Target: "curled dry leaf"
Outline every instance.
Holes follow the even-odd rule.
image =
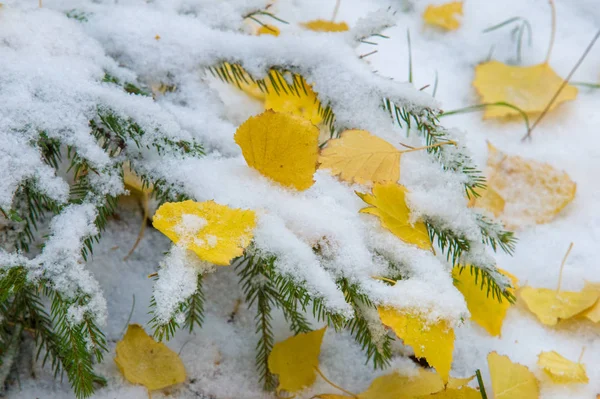
[[[550,165],[516,156],[510,156],[503,153],[488,143],[488,188],[496,192],[505,202],[501,218],[507,226],[513,227],[533,224],[548,223],[573,200],[576,192],[576,185],[565,172],[557,170]],[[499,208],[489,201],[481,204],[493,213],[497,213]],[[489,209],[486,205],[492,205]]]
[[[313,384],[317,375],[316,370],[319,364],[318,358],[320,353],[322,340],[326,330],[326,326],[322,329],[306,333],[302,333],[275,344],[269,356],[268,362],[269,372],[279,375],[279,384],[276,391],[284,390],[288,392],[295,392]]]
[[[513,362],[506,356],[502,356],[495,352],[490,352],[487,357],[489,370],[491,376],[492,386],[495,399],[539,399],[539,384],[534,374],[525,366]]]
[[[287,113],[281,113],[271,110],[267,110],[261,114],[250,118],[239,127],[235,135],[235,142],[241,147],[243,155],[248,165],[258,171],[263,175],[285,186],[301,190],[307,189],[313,185],[313,176],[316,170],[318,151],[318,141],[319,129],[303,118]]]
[[[127,381],[143,385],[150,391],[161,389],[183,382],[187,378],[184,366],[178,355],[164,344],[155,342],[143,329],[140,325],[130,324],[122,340],[117,343],[115,362]]]
[[[305,28],[309,30],[320,32],[339,32],[348,31],[349,27],[346,22],[342,22],[336,23],[336,22],[319,19],[317,20],[310,21],[300,24]]]
[[[530,66],[510,66],[497,61],[490,61],[478,65],[475,69],[475,77],[473,81],[473,85],[481,97],[483,103],[489,103],[504,102],[515,106],[528,114],[536,114],[542,112],[560,87],[563,81],[547,63]],[[508,107],[491,106],[485,108],[484,119],[519,116],[519,112]],[[578,92],[576,87],[567,84],[549,110],[553,109],[563,102],[575,99]]]
[[[164,203],[156,212],[153,219],[153,226],[167,236],[175,243],[183,246],[197,254],[200,259],[218,265],[225,266],[229,265],[232,259],[242,255],[244,250],[250,243],[253,237],[253,231],[256,225],[256,216],[254,211],[231,208],[227,206],[218,204],[213,201],[197,202],[189,200],[176,203]]]
[[[430,250],[432,246],[425,223],[419,220],[411,224],[410,217],[410,211],[405,201],[406,192],[406,188],[396,183],[390,183],[386,184],[375,184],[372,190],[372,194],[356,193],[362,200],[371,206],[361,209],[360,213],[368,213],[378,217],[383,227],[387,229],[403,241],[412,244],[417,245],[420,249]]]
[[[463,1],[458,1],[439,5],[438,6],[430,5],[427,7],[423,15],[423,19],[427,24],[439,27],[448,30],[457,30],[460,26],[460,22],[459,18],[463,15]]]
[[[411,314],[404,310],[398,310],[391,308],[387,308],[379,307],[378,310],[380,318],[383,324],[391,328],[399,338],[403,340],[405,344],[412,347],[416,357],[425,358],[430,365],[436,370],[444,382],[448,382],[452,359],[454,344],[454,332],[446,320],[441,320],[434,323],[430,323],[421,316]]]
[[[489,295],[486,286],[482,286],[481,276],[477,277],[475,274],[470,272],[468,264],[461,272],[461,267],[457,266],[453,268],[452,276],[456,287],[464,296],[468,309],[471,315],[471,320],[483,327],[487,332],[493,336],[500,336],[502,325],[508,309],[512,305],[504,298],[500,300]],[[502,269],[498,269],[498,271],[511,279],[515,288],[517,281],[516,277]],[[513,293],[514,289],[507,289]]]
[[[330,169],[333,176],[339,175],[342,180],[352,183],[366,184],[377,183],[397,183],[400,176],[400,159],[402,152],[386,141],[363,130],[347,130],[342,133],[339,138],[329,140],[326,147],[322,149],[319,157],[320,169]]]
[[[550,378],[553,382],[561,384],[574,383],[586,383],[590,382],[583,364],[570,361],[555,351],[550,351],[548,352],[541,352],[538,357],[538,364]]]

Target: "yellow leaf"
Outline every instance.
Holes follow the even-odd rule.
[[[592,307],[582,313],[583,316],[595,323],[600,322],[600,298]],[[585,283],[584,290],[588,290],[597,292],[600,296],[600,283],[591,283],[586,281]]]
[[[241,147],[243,155],[248,165],[257,170],[263,175],[283,185],[301,190],[307,189],[313,185],[313,176],[316,170],[318,151],[318,141],[319,129],[306,120],[288,113],[280,113],[268,110],[259,115],[249,118],[238,128],[234,138],[236,143]]]
[[[492,385],[492,389],[494,393],[494,399],[538,399],[539,395],[539,388],[537,379],[531,371],[525,366],[513,362],[506,356],[499,355],[495,352],[490,352],[487,357],[489,370],[491,377]]]
[[[579,292],[558,291],[555,289],[524,287],[520,292],[520,297],[524,302],[532,313],[536,315],[542,324],[549,325],[556,325],[559,319],[568,319],[575,316],[594,305],[599,296],[598,292],[588,290],[584,290]]]
[[[444,384],[440,375],[418,368],[418,376],[405,376],[398,373],[393,373],[381,376],[374,380],[366,391],[358,395],[359,399],[411,399],[420,396],[429,395],[444,389]]]
[[[147,194],[151,193],[153,189],[153,186],[144,186],[144,185],[140,177],[132,171],[130,165],[129,161],[124,162],[122,167],[123,169],[123,178],[124,184],[127,189],[136,191],[140,193]]]
[[[559,171],[547,164],[525,159],[518,156],[510,156],[503,153],[488,143],[488,187],[496,191],[506,201],[502,218],[508,225],[521,225],[546,223],[551,221],[557,214],[573,200],[576,192],[576,185],[565,172]]]
[[[550,378],[553,382],[561,384],[572,383],[588,383],[589,379],[586,373],[585,366],[582,364],[570,361],[554,351],[548,352],[541,352],[538,357],[538,364]]]
[[[320,103],[315,93],[302,77],[299,78],[300,83],[296,80],[297,85],[301,84],[297,91],[289,88],[285,82],[280,84],[285,90],[282,89],[276,90],[270,80],[271,78],[275,80],[282,80],[284,79],[279,72],[272,71],[268,80],[268,91],[265,95],[265,109],[271,109],[277,112],[287,112],[301,117],[309,121],[314,125],[321,123],[323,119],[320,110]]]
[[[319,19],[317,20],[309,21],[305,23],[300,24],[307,29],[314,31],[323,32],[339,32],[348,31],[349,27],[346,22],[338,22],[340,23]]]
[[[115,362],[127,381],[143,385],[150,391],[161,389],[185,381],[186,373],[183,363],[177,354],[162,343],[155,342],[143,329],[140,325],[130,324],[123,339],[117,343]]]
[[[481,393],[477,390],[469,387],[463,387],[459,389],[447,389],[428,396],[420,396],[416,399],[426,399],[430,398],[435,399],[482,399]]]
[[[530,66],[509,66],[497,61],[490,61],[478,65],[475,69],[475,77],[473,81],[473,85],[481,97],[483,103],[505,102],[515,106],[529,114],[535,114],[543,111],[558,89],[563,81],[547,63]],[[484,118],[494,118],[514,116],[519,116],[519,111],[506,107],[492,106],[485,109]],[[550,109],[554,108],[563,102],[575,99],[578,92],[576,87],[567,85],[561,92]]]
[[[459,389],[464,386],[466,385],[475,378],[475,374],[473,376],[465,378],[460,378],[450,377],[446,386],[446,389]]]
[[[337,139],[329,140],[326,147],[322,150],[319,159],[320,169],[330,169],[333,175],[339,175],[342,180],[352,183],[366,184],[375,183],[397,183],[399,174],[401,151],[386,141],[363,130],[347,130]]]
[[[235,82],[236,87],[237,87],[245,93],[256,99],[261,100],[265,100],[265,93],[261,90],[259,86],[256,82],[247,71],[244,70],[241,66],[237,65],[232,65],[228,63],[223,63],[223,66],[227,74],[230,81]]]
[[[313,397],[310,399],[347,399],[352,397],[350,396],[341,395],[333,394],[321,394]]]
[[[389,183],[387,184],[375,184],[372,190],[372,194],[356,193],[362,200],[371,206],[360,210],[361,213],[368,213],[377,216],[380,220],[382,226],[390,231],[399,238],[408,243],[416,245],[420,248],[427,250],[431,249],[432,245],[424,222],[420,221],[413,223],[410,222],[410,211],[405,201],[406,188],[396,183]]]
[[[460,24],[459,17],[463,15],[463,4],[462,0],[457,2],[452,2],[440,5],[439,6],[429,5],[426,9],[423,15],[423,18],[426,23],[443,28],[447,30],[455,30],[459,28]]]
[[[486,209],[496,217],[500,217],[504,210],[505,206],[505,201],[498,193],[498,192],[488,185],[483,191],[479,193],[481,195],[478,197],[472,196],[469,201],[469,207],[473,207],[481,209]]]
[[[379,307],[378,309],[380,318],[383,324],[392,328],[396,335],[403,340],[405,344],[412,347],[416,357],[425,358],[430,365],[434,367],[445,383],[449,378],[449,372],[451,367],[454,344],[454,332],[446,320],[441,320],[433,324],[429,323],[420,316],[416,316],[409,313],[391,308],[385,308]]]
[[[306,333],[302,333],[275,344],[269,356],[268,365],[270,372],[279,376],[279,384],[277,391],[284,390],[290,392],[295,392],[313,384],[317,377],[316,369],[319,364],[318,358],[320,353],[322,340],[327,327],[322,328],[322,329]]]
[[[481,275],[476,279],[475,273],[470,273],[470,266],[468,265],[461,271],[461,267],[457,266],[453,268],[452,275],[456,287],[464,296],[468,309],[471,314],[471,319],[485,329],[493,336],[500,336],[502,325],[508,309],[511,305],[506,298],[502,298],[502,302],[488,294],[487,286],[482,286]],[[499,268],[500,272],[512,279],[514,286],[517,282],[517,279],[509,273]],[[509,289],[511,293],[514,290]]]
[[[196,253],[200,259],[218,265],[227,266],[233,258],[241,256],[253,237],[253,230],[256,225],[256,216],[254,211],[231,208],[227,206],[218,204],[213,201],[197,202],[190,200],[176,203],[164,203],[156,212],[153,219],[153,226],[171,239],[174,243],[182,245]]]
[[[276,26],[270,25],[266,24],[268,25],[262,25],[258,28],[257,33],[257,35],[264,35],[266,34],[276,36],[276,37],[280,35],[280,30]]]

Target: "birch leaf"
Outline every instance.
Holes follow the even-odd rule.
[[[481,393],[477,390],[469,387],[463,387],[458,389],[448,389],[426,396],[419,396],[417,399],[472,399],[482,399]]]
[[[271,35],[276,36],[276,37],[280,35],[280,30],[276,26],[270,25],[266,24],[268,25],[261,25],[257,30],[256,34],[260,36],[261,35]]]
[[[483,191],[479,193],[481,195],[478,197],[472,196],[469,201],[469,207],[473,207],[486,210],[493,214],[497,218],[501,216],[504,211],[505,207],[505,200],[499,195],[497,191],[488,185]]]
[[[318,142],[319,130],[308,121],[300,117],[287,113],[281,113],[271,110],[267,110],[261,114],[250,118],[238,128],[234,138],[236,143],[241,147],[243,155],[248,165],[258,171],[263,175],[285,186],[294,188],[298,190],[304,190],[314,185],[313,176],[316,170],[318,151]]]
[[[448,382],[452,359],[454,344],[454,332],[446,320],[441,320],[435,323],[429,323],[420,316],[413,315],[405,311],[401,311],[391,308],[385,308],[379,307],[378,310],[380,318],[383,324],[391,328],[399,338],[403,340],[405,344],[412,347],[416,357],[425,358],[430,365],[434,367],[444,382]]]
[[[494,399],[539,399],[539,389],[538,382],[534,374],[525,366],[513,362],[506,356],[499,355],[495,352],[490,352],[487,359],[492,382],[492,388],[494,395]]]
[[[483,103],[505,102],[515,106],[528,114],[535,114],[540,113],[544,110],[563,82],[562,78],[546,63],[529,66],[510,66],[497,61],[489,61],[476,66],[473,85],[479,94]],[[507,107],[486,107],[483,119],[519,116],[519,111]],[[560,103],[576,99],[578,91],[576,87],[567,84],[549,110],[556,108]]]
[[[600,323],[600,299],[596,303],[596,304],[591,307],[587,310],[582,313],[584,317],[595,323]],[[592,283],[586,281],[584,286],[584,290],[593,291],[598,293],[600,298],[600,283]]]
[[[336,23],[336,22],[319,19],[317,20],[310,21],[300,24],[305,28],[309,30],[320,32],[339,32],[348,31],[349,27],[346,22],[342,22]]]
[[[420,368],[419,367],[417,376],[406,376],[396,372],[378,377],[374,380],[366,391],[358,395],[359,399],[411,399],[438,392],[444,389],[444,384],[440,375]]]
[[[155,342],[143,329],[140,325],[130,324],[122,340],[117,343],[115,362],[126,380],[134,384],[144,385],[150,391],[164,388],[186,381],[186,372],[184,366],[178,355],[164,344]]]
[[[400,163],[401,151],[386,141],[363,130],[347,130],[341,134],[339,138],[329,140],[326,147],[322,149],[319,159],[320,169],[330,169],[333,176],[339,175],[342,180],[352,183],[364,184],[379,183],[396,183],[400,176]]]
[[[264,105],[267,110],[271,109],[277,112],[287,112],[301,117],[309,121],[314,125],[318,125],[322,122],[323,118],[320,112],[320,103],[316,94],[308,83],[302,78],[300,78],[300,83],[295,83],[302,86],[296,91],[288,87],[275,90],[274,86],[267,80],[268,91],[265,95],[265,101]],[[270,76],[275,79],[279,76],[277,72],[271,72]],[[285,87],[285,82],[280,85]]]
[[[324,328],[306,333],[302,333],[275,344],[269,356],[268,365],[270,372],[279,376],[279,384],[277,391],[284,390],[288,392],[295,392],[314,383],[317,375],[316,370],[319,364],[318,358],[320,353],[322,340],[326,330],[326,326]]]
[[[390,231],[399,238],[407,243],[417,245],[420,249],[430,250],[432,246],[425,223],[419,220],[411,224],[410,217],[410,211],[405,201],[406,192],[406,188],[396,183],[389,183],[387,184],[375,184],[372,190],[372,194],[356,193],[360,198],[370,206],[360,210],[361,213],[366,213],[374,215],[378,217],[383,227]]]
[[[213,201],[197,202],[190,200],[176,203],[164,203],[156,212],[153,218],[153,226],[171,239],[174,243],[184,246],[197,254],[200,259],[218,265],[227,266],[233,258],[241,256],[253,237],[253,231],[256,225],[256,216],[254,211],[231,208],[227,206],[218,204]]]
[[[536,315],[542,324],[549,325],[556,325],[559,320],[568,319],[575,316],[594,305],[598,299],[600,293],[589,290],[584,290],[579,292],[559,291],[555,289],[524,287],[520,292],[520,297],[532,313]]]
[[[426,9],[423,15],[424,21],[428,24],[440,27],[447,30],[457,30],[460,26],[460,22],[459,18],[463,15],[463,2],[459,1],[438,5],[440,6],[429,5]]]
[[[555,351],[550,351],[548,352],[541,352],[538,357],[538,364],[550,378],[553,382],[561,384],[574,383],[588,383],[589,381],[584,364],[576,363],[565,358]]]

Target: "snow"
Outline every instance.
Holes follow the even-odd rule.
[[[265,6],[265,1],[156,0],[95,1],[45,0],[41,10],[35,1],[7,0],[0,11],[0,170],[9,171],[0,183],[0,207],[7,208],[19,183],[31,177],[44,193],[62,203],[67,199],[67,183],[41,162],[40,153],[25,144],[41,130],[77,148],[91,164],[104,171],[123,159],[111,160],[90,137],[88,124],[99,104],[132,119],[148,132],[144,145],[163,136],[202,143],[208,155],[198,160],[169,153],[161,158],[141,148],[139,168],[174,183],[198,201],[213,199],[220,204],[258,210],[255,246],[262,252],[279,255],[276,267],[324,299],[329,308],[351,318],[352,312],[334,281],[340,275],[362,283],[362,289],[377,303],[417,309],[432,318],[452,320],[457,336],[452,374],[465,377],[480,368],[489,387],[485,355],[494,349],[531,368],[542,382],[542,398],[589,398],[600,392],[600,341],[591,325],[579,322],[545,328],[520,304],[510,309],[499,339],[469,322],[464,301],[449,279],[450,266],[442,258],[404,244],[380,226],[374,216],[357,214],[365,204],[353,193],[367,188],[347,185],[321,171],[315,175],[315,185],[302,193],[283,188],[247,167],[232,136],[237,126],[261,107],[230,87],[204,77],[203,68],[223,60],[243,62],[245,69],[260,77],[271,64],[295,65],[324,101],[331,101],[339,127],[365,129],[396,144],[423,145],[392,124],[380,105],[383,95],[416,111],[424,107],[461,108],[478,102],[471,84],[474,66],[487,58],[493,46],[493,59],[514,61],[515,47],[506,28],[482,35],[481,30],[514,16],[525,16],[533,26],[532,46],[524,45],[523,64],[542,63],[547,49],[550,16],[546,0],[466,1],[462,28],[449,34],[423,26],[420,16],[429,2],[402,2],[343,0],[337,21],[347,21],[352,30],[338,35],[307,32],[281,25],[281,37],[253,37],[240,32],[242,15]],[[479,167],[485,166],[488,140],[505,152],[545,162],[567,172],[579,187],[574,201],[551,223],[521,230],[515,256],[494,254],[497,264],[518,277],[521,285],[555,288],[561,259],[570,241],[576,242],[563,274],[563,289],[580,290],[585,280],[600,281],[596,249],[600,234],[600,195],[593,172],[600,166],[600,150],[594,139],[598,121],[596,92],[582,89],[576,101],[559,106],[534,132],[532,142],[520,142],[524,126],[519,122],[482,121],[480,112],[441,118],[441,123],[470,151]],[[33,259],[0,251],[0,262],[4,267],[23,263],[38,273],[44,266],[56,287],[73,294],[80,290],[94,298],[83,308],[71,308],[74,322],[88,311],[104,321],[111,352],[127,322],[147,324],[150,296],[155,292],[159,319],[167,321],[184,298],[195,291],[198,272],[210,268],[151,228],[130,259],[123,261],[138,232],[141,216],[135,206],[123,206],[94,250],[93,259],[84,266],[78,253],[82,239],[95,232],[93,205],[69,206],[52,224],[47,246]],[[168,345],[180,353],[188,373],[188,382],[169,391],[172,397],[268,398],[258,384],[254,361],[256,336],[253,310],[242,304],[233,312],[242,296],[233,267],[220,267],[205,277],[206,314],[203,329],[180,331]],[[410,189],[409,204],[415,215],[428,215],[478,241],[480,233],[473,213],[465,212],[464,175],[440,172],[440,165],[421,151],[402,155],[401,182]],[[373,371],[348,333],[328,330],[322,347],[321,370],[332,380],[350,391],[361,392],[376,376],[396,370],[410,373],[415,365],[398,355],[389,370]],[[592,1],[557,2],[558,28],[551,66],[565,77],[600,21],[600,12]],[[574,360],[584,346],[589,385],[550,385],[536,365],[538,352],[552,349]],[[21,376],[22,388],[12,386],[8,397],[72,397],[67,383],[53,382],[51,372],[37,365],[34,379]],[[329,16],[334,2],[280,0],[269,10],[292,24]],[[96,368],[108,381],[108,387],[99,390],[96,397],[148,397],[144,389],[124,382],[110,355]],[[111,83],[100,83],[106,71],[122,81],[175,84],[179,90],[153,99],[127,94]],[[381,255],[397,263],[408,278],[392,287],[370,277],[386,274],[388,266]],[[596,82],[600,53],[592,52],[573,80]],[[108,171],[93,179],[102,192],[122,193],[122,183]],[[411,32],[414,87],[432,86],[418,92],[408,82],[407,29]],[[378,46],[354,42],[377,31],[392,21],[397,25],[382,32],[391,39],[374,38]],[[274,318],[276,341],[291,335],[281,314]],[[489,253],[475,247],[468,255],[485,265],[495,263]],[[321,379],[298,397],[333,391]],[[75,8],[84,12],[87,23],[66,18],[62,12]],[[201,229],[201,220],[187,220],[186,227]],[[430,97],[436,72],[439,82],[435,99]],[[357,63],[356,55],[379,51]],[[453,146],[446,146],[444,156],[455,156]],[[313,253],[314,245],[324,248],[321,257]],[[146,277],[158,271],[158,283]],[[407,350],[396,343],[396,354]],[[132,295],[136,300],[130,321]]]

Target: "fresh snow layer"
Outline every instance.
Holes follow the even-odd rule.
[[[281,255],[281,270],[304,282],[315,293],[326,293],[330,308],[349,313],[331,277],[344,264],[344,273],[366,282],[364,289],[378,302],[429,310],[431,317],[458,320],[467,313],[461,296],[452,286],[447,266],[434,256],[402,244],[369,216],[356,212],[364,205],[351,188],[322,172],[315,174],[316,185],[300,193],[281,188],[247,167],[232,137],[238,124],[260,110],[260,106],[221,83],[202,81],[202,68],[220,60],[243,61],[248,70],[260,76],[269,64],[304,60],[302,72],[324,99],[331,99],[340,125],[366,129],[397,144],[400,131],[389,123],[378,107],[381,94],[450,111],[479,102],[471,84],[474,66],[490,55],[501,61],[514,60],[515,50],[508,27],[483,35],[481,30],[515,16],[527,18],[533,27],[532,45],[523,47],[523,64],[542,63],[547,48],[550,14],[546,0],[466,1],[462,28],[449,34],[423,26],[420,16],[428,2],[343,0],[337,21],[347,21],[353,30],[337,35],[298,33],[298,27],[281,25],[281,37],[247,37],[227,29],[248,24],[239,17],[264,1],[158,0],[150,3],[140,0],[110,1],[45,0],[41,11],[34,1],[8,0],[0,11],[0,140],[16,146],[41,130],[78,148],[97,167],[111,162],[88,135],[88,122],[99,103],[121,111],[151,133],[157,129],[171,137],[202,142],[210,155],[201,159],[147,160],[142,167],[157,174],[167,174],[198,201],[211,199],[235,207],[263,209],[255,235],[257,247]],[[593,171],[600,167],[600,147],[595,144],[597,92],[582,89],[577,100],[560,106],[536,129],[532,142],[521,143],[523,124],[483,121],[478,113],[442,118],[442,125],[459,128],[464,142],[480,166],[485,166],[487,140],[505,152],[549,163],[568,172],[578,186],[575,200],[551,223],[517,232],[520,240],[514,257],[496,254],[497,265],[519,277],[520,285],[555,288],[561,259],[570,241],[576,243],[563,274],[563,289],[581,289],[585,280],[600,282],[596,251],[600,233],[600,194]],[[135,206],[124,206],[110,223],[87,268],[59,263],[60,250],[70,251],[90,229],[91,209],[72,207],[62,216],[79,220],[65,229],[64,218],[55,221],[48,247],[27,264],[34,268],[46,261],[53,267],[53,282],[68,290],[81,289],[94,295],[93,311],[109,317],[105,329],[112,352],[128,321],[145,325],[154,281],[146,276],[158,270],[164,318],[192,288],[198,268],[192,268],[162,234],[150,228],[134,255],[122,261],[137,236],[141,215]],[[552,329],[544,327],[520,304],[510,309],[500,338],[490,338],[484,330],[468,322],[457,325],[453,375],[468,376],[480,368],[491,392],[485,356],[493,349],[531,368],[541,380],[542,398],[591,398],[600,392],[600,344],[597,330],[582,322]],[[188,382],[152,397],[272,398],[261,391],[254,365],[256,339],[253,310],[239,303],[242,297],[233,268],[219,267],[205,278],[206,314],[203,329],[179,332],[167,345],[180,352],[188,373]],[[465,205],[459,177],[439,173],[422,153],[410,153],[402,158],[402,184],[411,188],[410,204],[415,210],[448,221],[469,236],[478,235],[469,212],[454,212]],[[353,392],[365,390],[374,377],[396,369],[406,373],[414,369],[412,362],[398,356],[389,370],[374,372],[348,333],[327,332],[322,348],[321,369],[332,381]],[[567,74],[600,22],[600,11],[591,0],[559,1],[556,41],[550,63],[562,77]],[[64,202],[67,189],[34,153],[16,157],[9,144],[0,146],[0,169],[9,172],[0,184],[0,207],[10,203],[15,188],[24,177],[35,177],[47,195]],[[574,361],[584,346],[589,385],[553,386],[536,365],[538,352],[554,349]],[[21,372],[21,388],[13,384],[7,395],[11,398],[73,397],[67,383],[54,382],[50,371],[36,364],[34,379]],[[335,1],[279,0],[271,11],[291,23],[330,17]],[[118,372],[111,352],[96,370],[108,380],[108,386],[97,391],[96,398],[148,398],[144,388],[129,385]],[[111,84],[99,83],[106,71],[123,81],[164,82],[177,85],[177,91],[153,100],[125,94]],[[365,278],[367,272],[385,271],[385,264],[370,255],[374,250],[404,265],[410,278],[392,287]],[[354,40],[389,24],[389,11],[378,22],[361,18],[390,6],[396,26],[383,31],[390,39],[374,38],[380,45],[357,44]],[[596,82],[600,53],[592,51],[573,80]],[[331,262],[322,269],[309,244],[328,246]],[[411,32],[414,85],[421,93],[408,84],[407,29]],[[277,342],[291,336],[281,314],[273,320]],[[306,398],[335,390],[320,380],[298,397]],[[62,15],[73,7],[84,12],[89,21],[81,23]],[[118,193],[123,187],[116,181],[106,181],[106,192]],[[375,50],[379,51],[365,58],[366,64],[355,63],[355,56]],[[432,91],[436,74],[439,82],[435,100],[425,94]],[[0,253],[3,264],[21,261]],[[397,353],[411,353],[396,343]],[[81,316],[81,309],[73,309],[74,320]],[[321,237],[335,237],[335,242],[324,242]],[[170,265],[159,269],[161,259]]]

